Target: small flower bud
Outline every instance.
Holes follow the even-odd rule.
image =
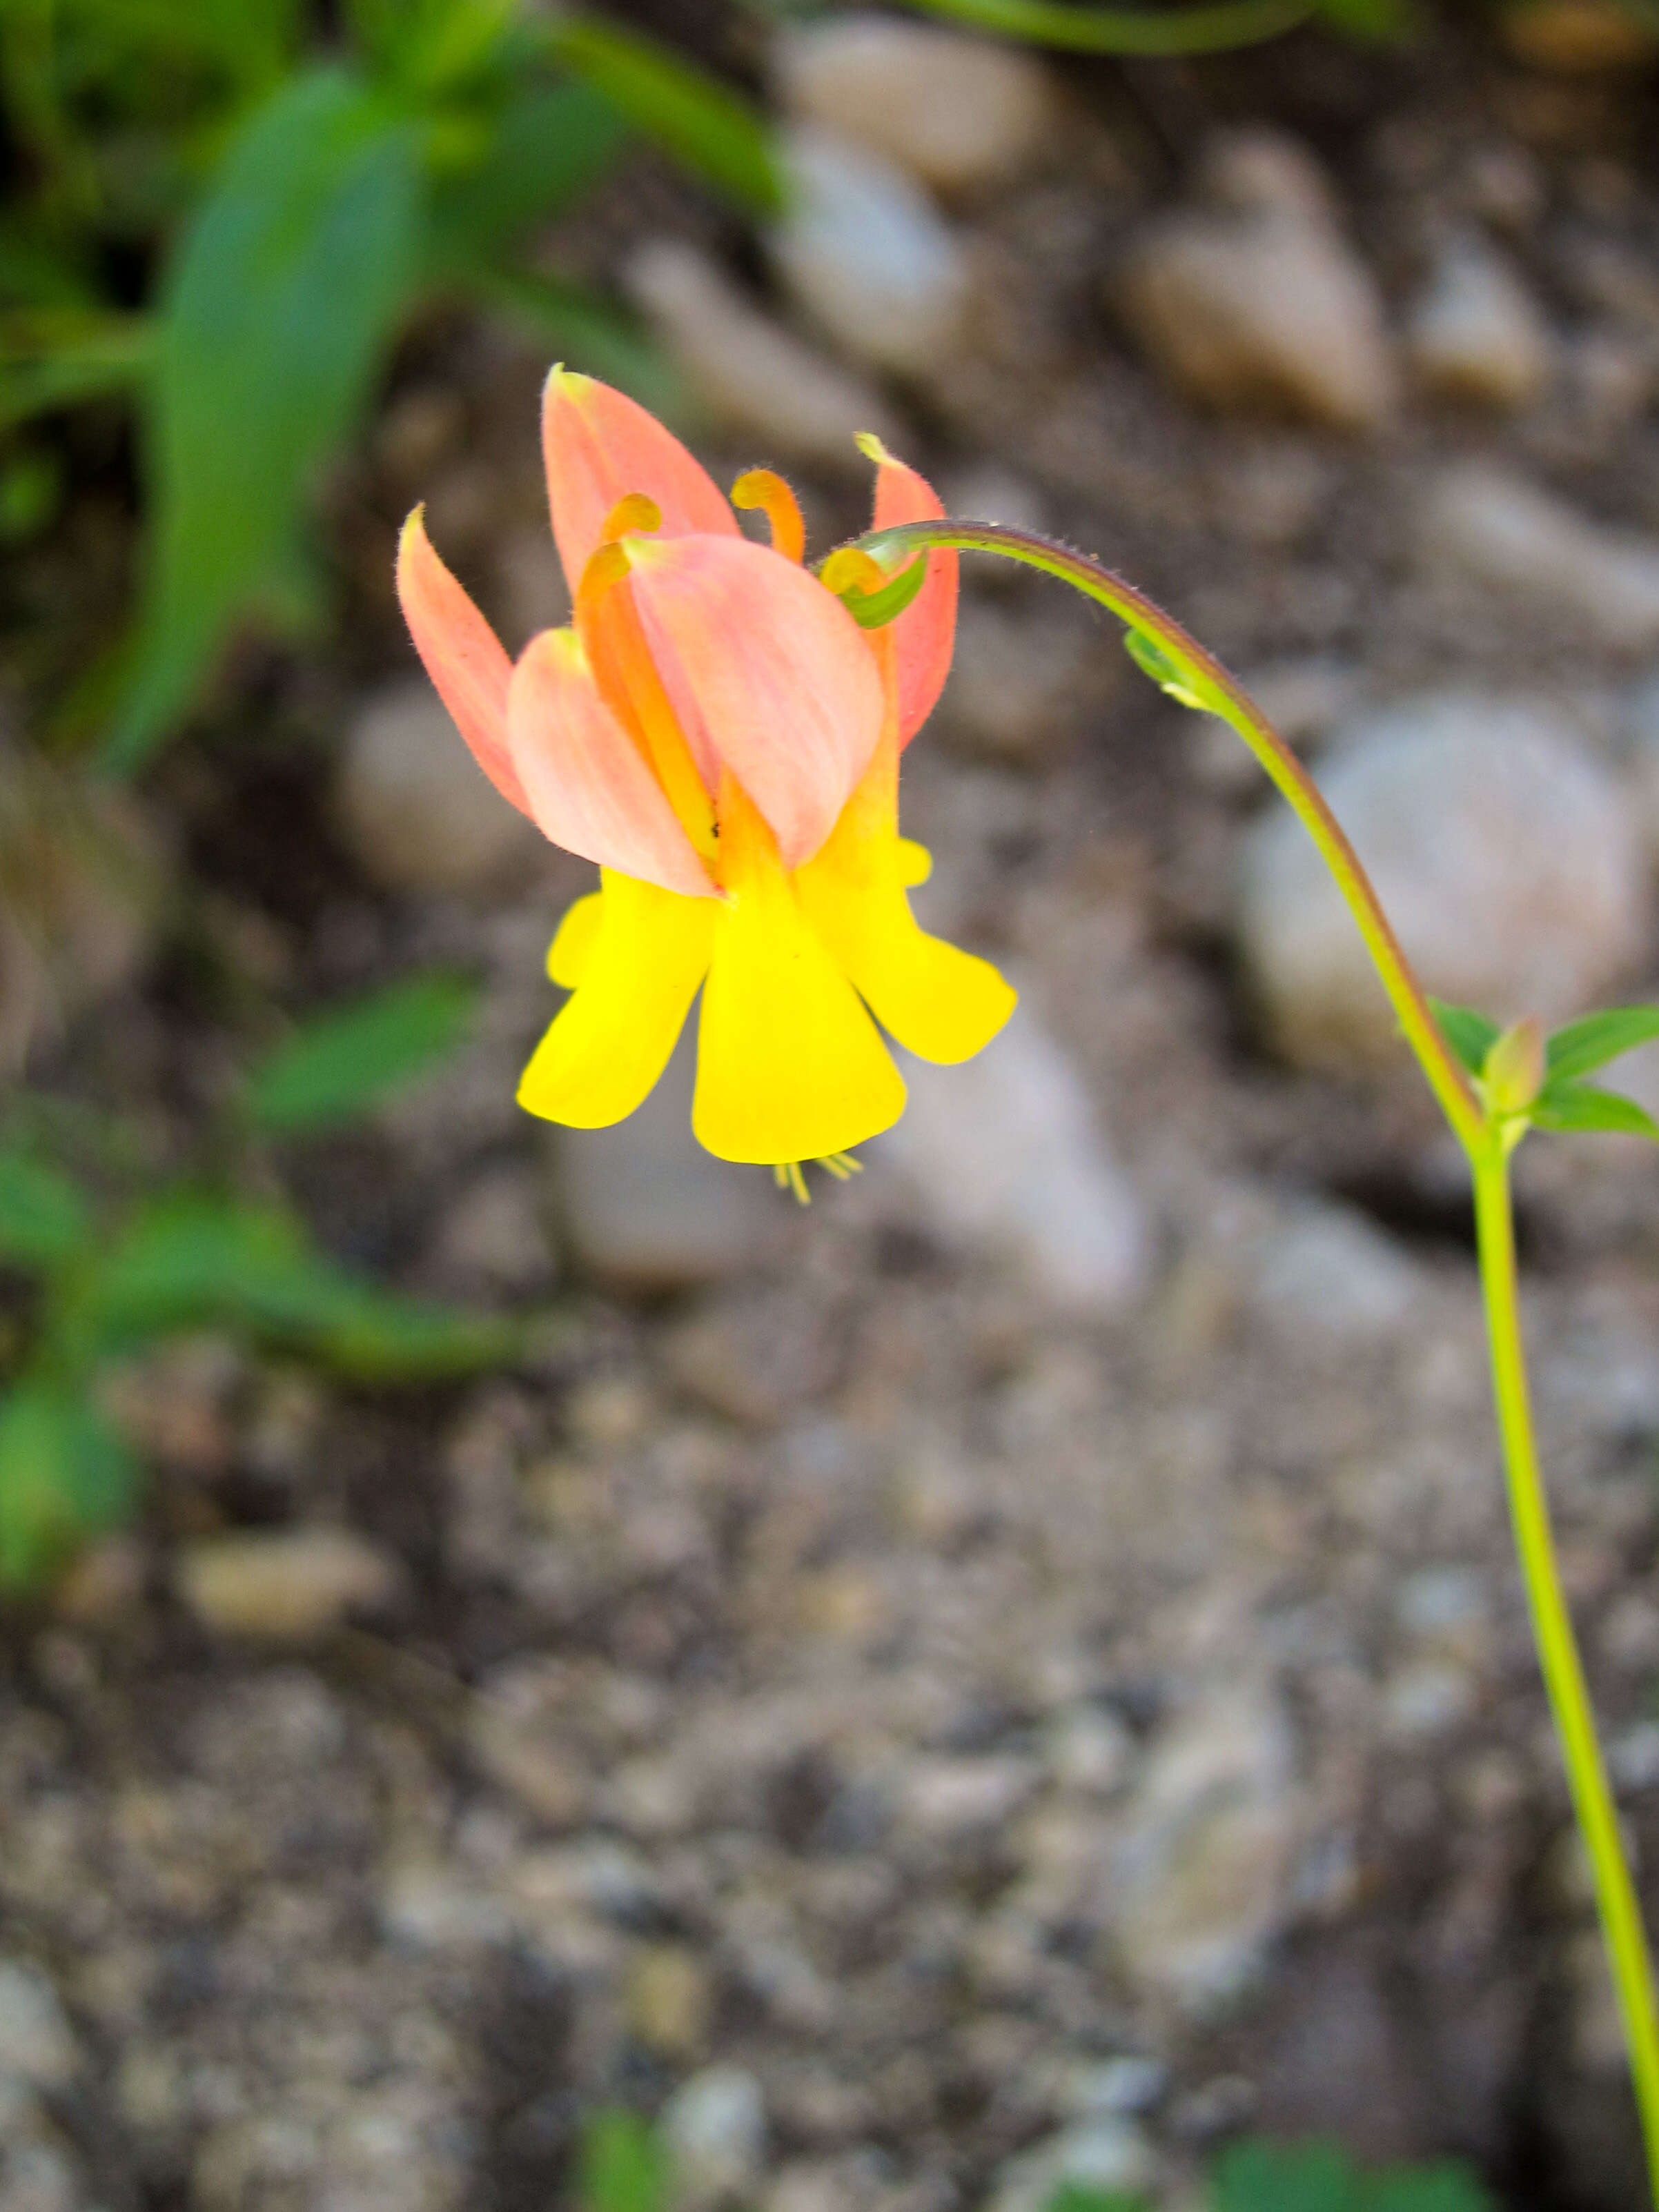
[[[1487,1051],[1481,1075],[1488,1110],[1499,1115],[1522,1113],[1533,1104],[1541,1088],[1547,1066],[1543,1024],[1537,1015],[1521,1019],[1502,1032]]]

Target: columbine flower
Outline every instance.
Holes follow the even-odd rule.
[[[551,980],[573,992],[525,1071],[518,1098],[534,1115],[578,1127],[609,1126],[629,1115],[655,1085],[702,987],[693,1130],[709,1152],[732,1161],[770,1164],[800,1188],[798,1162],[840,1157],[900,1118],[906,1088],[876,1024],[926,1060],[956,1063],[979,1051],[1007,1018],[1015,994],[990,965],[920,930],[906,896],[929,872],[926,852],[897,835],[898,759],[942,690],[955,635],[956,555],[933,554],[919,593],[887,627],[866,630],[802,563],[804,530],[793,494],[769,471],[751,471],[733,488],[735,504],[767,513],[770,549],[746,539],[712,478],[666,429],[617,391],[556,368],[546,387],[542,428],[554,533],[574,599],[574,627],[541,632],[514,666],[480,613],[430,546],[418,508],[403,530],[397,579],[404,611],[427,670],[485,774],[555,843],[600,865],[601,887],[567,913],[548,955]],[[871,441],[878,526],[943,514],[931,487]]]

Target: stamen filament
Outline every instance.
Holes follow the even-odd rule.
[[[798,502],[791,487],[775,471],[757,468],[741,476],[733,485],[731,495],[732,505],[742,511],[764,511],[770,526],[772,550],[797,565],[803,561],[805,542],[805,525]]]

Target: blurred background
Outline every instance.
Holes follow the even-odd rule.
[[[411,504],[514,651],[568,607],[545,520],[537,395],[553,358],[623,384],[683,430],[722,483],[761,463],[791,477],[817,557],[867,520],[866,428],[931,475],[953,513],[1061,534],[1147,587],[1231,664],[1316,767],[1436,993],[1553,1018],[1659,989],[1659,20],[1644,0],[1221,1],[1129,14],[1030,0],[935,0],[928,12],[654,0],[601,15],[473,0],[0,0],[0,2204],[6,2212],[653,2212],[665,2157],[685,2212],[1284,2212],[1289,2182],[1204,2178],[1229,2143],[1338,2139],[1293,2200],[1318,2212],[1601,2212],[1640,2194],[1616,2025],[1508,1551],[1461,1172],[1335,901],[1232,738],[1146,684],[1109,624],[1042,580],[967,563],[956,670],[905,770],[905,828],[935,853],[923,919],[1006,966],[1023,1004],[981,1061],[915,1076],[907,1120],[807,1211],[691,1144],[688,1066],[617,1131],[554,1132],[514,1108],[517,1072],[558,1005],[541,957],[590,870],[546,847],[478,775],[416,665],[392,592],[396,530]],[[1613,1769],[1638,1844],[1659,1853],[1659,1180],[1638,1140],[1561,1139],[1522,1153],[1521,1206],[1545,1453]],[[1458,2171],[1364,2187],[1356,2170],[1447,2158]],[[1659,1106],[1659,1066],[1633,1055],[1614,1079]]]

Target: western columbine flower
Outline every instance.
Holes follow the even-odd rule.
[[[993,967],[920,929],[906,894],[928,873],[928,855],[897,834],[898,757],[941,691],[954,642],[957,556],[934,553],[919,592],[885,628],[864,629],[802,562],[805,532],[793,493],[767,470],[740,478],[732,501],[768,514],[771,547],[748,541],[712,478],[671,434],[635,403],[599,382],[555,368],[545,389],[543,428],[553,531],[574,597],[574,626],[538,634],[514,665],[428,542],[419,508],[404,525],[398,563],[398,595],[424,665],[485,774],[553,842],[600,865],[601,887],[568,912],[548,954],[550,978],[573,993],[526,1069],[518,1098],[531,1113],[578,1127],[604,1127],[627,1116],[654,1086],[702,987],[693,1130],[708,1150],[728,1160],[772,1165],[800,1189],[799,1162],[830,1162],[900,1118],[906,1089],[876,1023],[922,1059],[952,1064],[980,1050],[1012,1010],[1014,994]],[[932,488],[872,441],[877,526],[943,514]]]

